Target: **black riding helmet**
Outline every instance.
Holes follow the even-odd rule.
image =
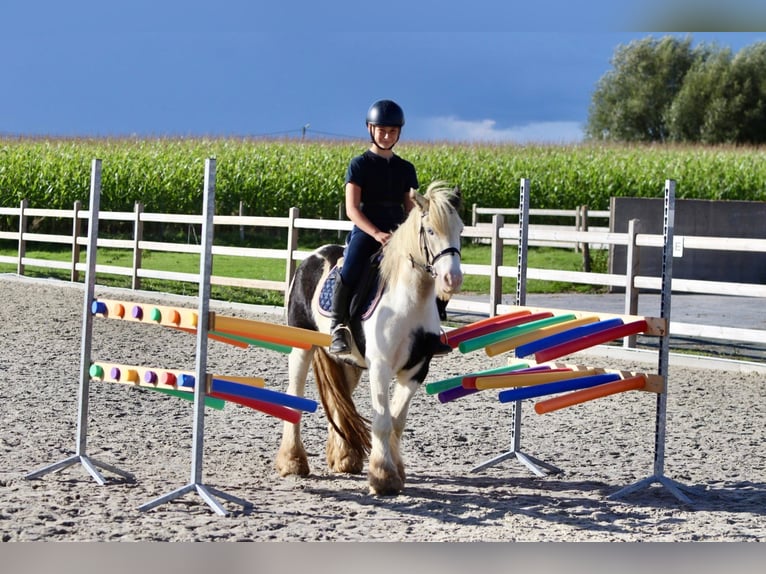
[[[405,123],[404,113],[401,107],[395,102],[391,100],[378,100],[372,104],[367,113],[366,121],[372,142],[381,149],[388,150],[392,149],[397,142],[394,142],[390,147],[386,148],[378,144],[374,137],[374,126],[384,126],[397,127],[401,128]]]

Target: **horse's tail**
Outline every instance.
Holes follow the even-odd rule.
[[[353,384],[347,380],[346,370],[342,364],[332,358],[324,348],[319,347],[314,354],[312,363],[317,386],[322,404],[329,422],[338,434],[348,445],[351,450],[362,460],[368,455],[371,449],[370,421],[359,414],[352,399]]]

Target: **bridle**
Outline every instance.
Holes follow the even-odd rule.
[[[426,210],[421,216],[421,220],[419,234],[419,243],[425,259],[425,263],[416,262],[411,253],[409,257],[413,267],[418,267],[436,279],[437,274],[434,270],[434,266],[439,259],[448,255],[455,255],[461,259],[461,253],[459,248],[451,246],[446,248],[434,255],[429,247],[423,220],[428,214]]]

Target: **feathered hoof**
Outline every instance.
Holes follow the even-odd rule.
[[[305,457],[291,456],[283,455],[280,453],[277,458],[275,466],[281,477],[292,476],[290,475],[304,477],[309,475],[310,470],[307,458]]]
[[[350,448],[348,444],[331,431],[331,435],[328,439],[326,450],[326,458],[328,466],[331,472],[338,473],[358,474],[362,472],[366,458],[366,454],[363,450]]]
[[[400,494],[404,487],[404,481],[401,475],[396,471],[392,469],[387,471],[383,468],[379,467],[376,468],[371,466],[368,473],[369,485],[369,493],[373,495],[382,496],[394,496]]]
[[[339,460],[328,461],[328,464],[331,471],[335,473],[360,474],[363,469],[364,461],[358,458],[348,456],[350,457],[344,457]]]

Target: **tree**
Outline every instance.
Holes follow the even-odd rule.
[[[646,142],[666,141],[668,135],[667,116],[675,96],[681,89],[686,74],[695,62],[708,56],[705,49],[691,50],[691,37],[681,40],[672,36],[666,36],[658,40],[651,37],[618,46],[612,61],[613,69],[605,74],[599,81],[593,96],[586,128],[586,135],[589,139]]]
[[[742,144],[755,144],[766,143],[766,42],[759,42],[740,51],[732,62],[731,84],[730,92],[739,96],[731,100],[733,105],[731,111],[732,119],[738,127],[737,136],[734,142]]]
[[[712,102],[718,102],[725,91],[723,87],[729,82],[725,79],[730,75],[732,55],[729,49],[714,53],[710,58],[697,60],[687,74],[682,87],[676,96],[668,113],[668,124],[670,140],[682,142],[704,142],[708,143],[712,118],[720,115],[714,108],[721,106]],[[719,126],[715,131],[721,131]]]

